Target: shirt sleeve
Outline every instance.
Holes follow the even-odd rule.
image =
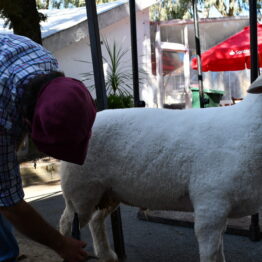
[[[24,193],[22,187],[22,182],[19,170],[19,165],[17,160],[16,151],[16,139],[12,136],[5,132],[0,130],[0,206],[5,207],[11,206],[21,201],[24,197]]]

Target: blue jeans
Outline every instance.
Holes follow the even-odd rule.
[[[12,227],[10,223],[1,215],[0,216],[0,262],[8,261],[13,262],[15,262],[19,254],[19,248],[16,240],[14,236],[13,237]]]

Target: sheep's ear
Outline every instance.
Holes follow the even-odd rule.
[[[260,75],[251,85],[247,91],[247,92],[251,93],[256,94],[262,93],[262,75]]]

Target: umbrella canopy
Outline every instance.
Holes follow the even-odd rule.
[[[217,45],[208,50],[201,55],[202,71],[232,71],[243,70],[251,67],[250,62],[250,27],[248,26],[238,33],[234,35]],[[262,24],[257,24],[258,44],[258,54],[260,63],[260,67],[262,67]],[[197,70],[197,59],[193,57],[191,65],[194,70]]]

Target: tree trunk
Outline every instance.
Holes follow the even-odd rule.
[[[26,36],[30,38],[37,43],[42,44],[42,41],[40,27],[40,15],[37,10],[36,5],[36,0],[12,0],[14,1],[6,0],[1,0],[1,4],[0,8],[2,8],[4,16],[11,21],[11,26],[15,34]]]

